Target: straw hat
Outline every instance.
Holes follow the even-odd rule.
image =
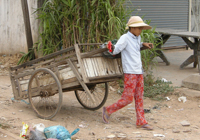
[[[127,24],[126,29],[128,29],[130,27],[144,27],[143,30],[151,29],[152,27],[147,24],[144,23],[141,17],[137,16],[131,16]]]

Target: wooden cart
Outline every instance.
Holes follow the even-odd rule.
[[[98,109],[103,106],[107,98],[108,94],[108,86],[107,82],[113,81],[122,77],[121,59],[112,59],[106,58],[102,56],[102,52],[108,51],[107,49],[98,47],[101,43],[94,43],[92,44],[76,44],[73,46],[51,54],[31,61],[25,63],[14,67],[10,67],[10,76],[14,98],[17,100],[26,99],[28,98],[31,105],[33,109],[40,118],[47,119],[51,119],[57,114],[61,107],[62,103],[62,92],[75,91],[76,97],[81,105],[85,108],[90,110],[94,110]],[[98,48],[88,52],[84,52],[84,48],[94,48]]]

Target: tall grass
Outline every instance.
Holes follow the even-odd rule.
[[[40,39],[35,45],[34,49],[38,51],[42,52],[42,55],[46,55],[51,53],[71,46],[75,43],[74,35],[77,43],[94,43],[103,42],[121,37],[120,36],[124,33],[127,20],[133,10],[123,6],[125,1],[126,0],[46,0],[41,8],[37,9],[38,14],[38,18],[40,21],[40,35]],[[20,64],[29,59],[28,54],[25,54],[23,58],[20,62]]]
[[[43,28],[42,40],[40,41],[46,50],[44,50],[44,54],[52,53],[51,52],[62,48],[66,48],[74,44],[74,35],[76,38],[76,43],[90,43],[103,42],[117,38],[124,32],[126,21],[130,13],[123,6],[124,0],[116,1],[118,0],[54,0],[50,1],[46,0],[44,5],[41,9],[37,9],[42,12],[40,12],[39,18],[41,22],[40,28],[41,26]]]

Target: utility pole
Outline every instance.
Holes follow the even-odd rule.
[[[26,37],[27,42],[28,50],[32,49],[33,45],[33,42],[32,35],[30,22],[29,13],[27,0],[21,0],[21,2],[23,14],[25,27]]]

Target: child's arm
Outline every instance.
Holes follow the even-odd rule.
[[[154,43],[143,43],[143,45],[142,43],[143,47],[142,46],[140,50],[151,49],[154,47],[153,44]]]

